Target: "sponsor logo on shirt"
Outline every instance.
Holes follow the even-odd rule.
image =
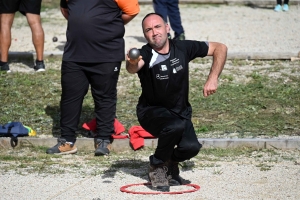
[[[161,65],[161,71],[167,71],[167,66],[165,65]]]
[[[171,66],[178,64],[180,61],[178,58],[173,58],[175,59],[170,60],[171,64]]]
[[[156,74],[156,79],[161,80],[169,79],[168,75],[164,75]]]
[[[115,67],[114,71],[118,71],[118,67]]]
[[[181,65],[177,67],[176,66],[176,70],[177,72],[183,69],[182,65]]]

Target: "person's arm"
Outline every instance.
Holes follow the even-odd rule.
[[[130,48],[126,55],[126,69],[129,73],[133,74],[137,72],[144,66],[144,62],[142,58],[142,56],[138,56],[140,57],[136,59],[131,59],[128,57],[128,53],[130,50]]]
[[[209,48],[207,56],[213,56],[213,62],[206,82],[203,89],[203,95],[206,97],[216,92],[217,91],[218,83],[218,79],[224,67],[226,61],[227,55],[227,46],[221,43],[213,42],[209,42]]]
[[[68,15],[69,15],[68,11],[68,7],[67,2],[69,0],[61,0],[60,3],[60,7],[62,15],[66,18],[65,19],[69,20],[68,19]]]
[[[124,24],[125,25],[131,21],[139,12],[140,10],[138,0],[115,0],[119,7],[122,11],[122,17]]]
[[[68,9],[64,8],[61,8],[61,12],[62,14],[65,18],[66,19],[68,20]]]
[[[129,15],[124,13],[122,13],[122,19],[124,23],[124,25],[125,25],[131,21],[137,14],[133,15]]]

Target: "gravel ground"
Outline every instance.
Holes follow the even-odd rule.
[[[0,176],[1,180],[0,185],[1,195],[0,199],[102,199],[124,199],[129,200],[150,199],[176,199],[199,200],[213,200],[218,199],[235,200],[239,199],[250,200],[255,200],[259,199],[268,200],[296,200],[300,199],[300,162],[299,151],[289,151],[275,150],[276,153],[256,151],[251,153],[248,157],[242,156],[228,156],[225,158],[205,157],[201,151],[199,155],[188,162],[191,167],[181,169],[181,175],[193,184],[200,186],[200,189],[190,193],[178,194],[159,194],[155,195],[145,194],[133,194],[121,192],[119,188],[131,184],[147,183],[147,170],[148,160],[147,156],[139,156],[136,162],[140,162],[139,168],[134,168],[134,165],[122,165],[120,159],[124,160],[124,158],[113,155],[106,158],[111,161],[115,159],[110,167],[104,167],[100,164],[88,165],[84,163],[93,155],[66,155],[59,158],[53,158],[53,162],[66,163],[73,164],[73,167],[53,165],[46,165],[41,168],[41,173],[35,172],[31,172],[30,167],[23,166],[16,169],[5,170],[4,165],[9,163],[10,161],[1,162]],[[154,192],[144,185],[135,186],[126,189],[135,192]],[[170,192],[177,192],[187,190],[193,190],[194,188],[186,186],[171,186]],[[28,153],[23,153],[23,155],[31,155]]]
[[[266,158],[265,165],[273,167],[266,171],[257,166],[261,163],[252,158],[242,158],[238,160],[229,162],[221,161],[216,161],[212,168],[207,161],[203,161],[203,167],[181,172],[182,176],[201,187],[197,192],[175,195],[149,195],[129,194],[120,192],[120,187],[128,184],[143,183],[147,181],[144,176],[136,175],[137,171],[145,169],[127,170],[119,169],[114,174],[84,175],[73,168],[69,173],[57,174],[44,174],[34,173],[22,174],[10,171],[1,171],[0,189],[1,193],[0,199],[142,199],[177,199],[198,200],[203,199],[207,200],[216,199],[248,199],[280,200],[284,199],[293,200],[300,200],[300,164],[299,151],[293,151],[290,156],[295,160],[270,161]],[[274,13],[273,8],[253,8],[241,6],[180,5],[183,24],[187,39],[217,41],[226,44],[231,52],[300,52],[300,39],[299,35],[300,23],[300,6],[291,6],[289,12]],[[45,33],[45,52],[53,52],[62,51],[65,41],[66,22],[58,10],[47,10],[41,14],[43,19],[43,26]],[[15,20],[12,31],[12,43],[10,51],[24,52],[35,52],[31,40],[31,33],[23,16]],[[141,29],[141,20],[147,12],[153,12],[152,5],[142,5],[140,14],[126,27],[125,41],[127,49],[131,47],[141,47],[145,42]],[[11,63],[11,69],[18,71],[21,63]],[[131,188],[136,191],[149,191],[148,187],[142,186],[140,188]],[[82,158],[75,156],[63,156],[65,160],[72,159],[77,160]],[[57,42],[51,41],[54,36],[58,38]],[[47,67],[60,67],[49,64]],[[172,192],[179,189],[172,187]],[[86,167],[80,170],[90,170]],[[182,190],[191,188],[178,188]],[[101,162],[98,168],[101,169]]]
[[[186,39],[197,40],[204,40],[221,42],[227,45],[230,52],[296,52],[300,51],[300,39],[299,35],[300,23],[300,6],[291,6],[289,12],[283,12],[277,13],[273,11],[273,7],[259,8],[254,8],[243,6],[229,6],[223,5],[219,6],[199,5],[185,5],[180,5],[182,21],[186,34]],[[62,51],[66,39],[65,35],[66,25],[66,21],[62,16],[58,9],[44,11],[41,14],[43,21],[43,26],[45,33],[45,52]],[[141,25],[142,18],[148,13],[153,11],[152,5],[140,5],[141,10],[138,16],[125,26],[126,28],[125,38],[126,44],[126,50],[131,47],[140,47],[146,42],[143,36]],[[12,31],[12,40],[11,51],[22,51],[35,52],[31,42],[31,32],[27,25],[26,18],[20,17],[15,20]],[[57,42],[51,41],[54,36],[58,38]]]

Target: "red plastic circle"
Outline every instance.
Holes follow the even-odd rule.
[[[153,194],[151,195],[156,194],[178,194],[189,193],[194,192],[200,189],[200,186],[199,186],[195,184],[185,184],[185,186],[189,186],[194,188],[191,190],[178,191],[170,192],[162,192],[158,191],[154,192],[137,192],[129,190],[127,189],[133,186],[146,185],[144,186],[151,185],[151,183],[140,183],[138,184],[132,184],[126,185],[121,187],[120,190],[123,192],[135,194]]]

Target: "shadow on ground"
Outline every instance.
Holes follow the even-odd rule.
[[[139,159],[131,159],[127,160],[119,160],[114,162],[110,167],[110,168],[104,171],[102,177],[103,179],[115,177],[116,173],[116,172],[121,171],[126,174],[128,174],[141,178],[145,180],[145,182],[149,182],[148,176],[149,162],[144,161]],[[182,163],[179,165],[181,173],[182,172],[191,170],[195,167],[195,163],[192,161],[186,161]],[[110,181],[106,180],[104,182],[110,183]],[[185,180],[188,181],[190,180]]]
[[[58,106],[51,106],[47,105],[45,109],[45,113],[52,118],[52,133],[53,137],[60,137],[60,107]],[[77,138],[78,136],[87,137],[91,137],[89,132],[86,130],[82,128],[82,124],[86,122],[88,122],[94,118],[94,111],[92,107],[88,106],[83,106],[79,124],[78,123]]]

